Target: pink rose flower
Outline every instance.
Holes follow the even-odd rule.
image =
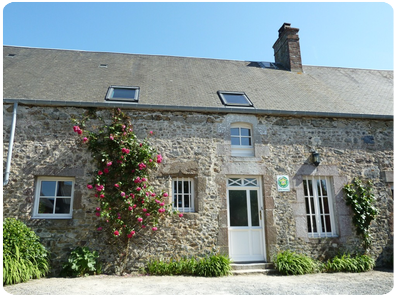
[[[125,192],[121,192],[121,196],[124,197],[125,196]]]
[[[157,156],[157,163],[161,163],[163,158],[162,157],[159,153]]]
[[[99,197],[103,199],[105,196],[104,194],[101,194]]]
[[[88,189],[92,189],[94,187],[90,184],[88,184],[87,187]]]
[[[157,231],[157,227],[152,227],[153,232],[154,231]]]
[[[83,133],[82,130],[78,130],[77,133],[80,135]]]
[[[165,197],[168,197],[168,193],[164,192],[166,193],[163,193],[164,198]]]
[[[86,143],[88,140],[88,138],[86,137],[83,138],[83,143]]]
[[[145,208],[143,208],[142,211],[145,212],[148,210]]]
[[[148,132],[152,135],[153,133],[153,131]]]
[[[74,132],[78,132],[76,131],[80,130],[79,126],[73,126],[73,127]]]
[[[166,203],[162,202],[161,201],[160,206],[164,206],[165,204]]]
[[[183,214],[181,213],[180,212],[179,217],[183,217]]]
[[[96,211],[100,211],[101,209],[98,207],[97,206]]]
[[[119,236],[119,231],[115,230],[114,233],[115,236]]]
[[[98,227],[97,230],[97,231],[101,231],[103,228],[102,227]]]
[[[100,216],[100,212],[96,212],[95,214],[98,218]]]
[[[109,173],[109,169],[108,168],[104,168],[103,172],[104,170],[104,173],[108,174],[106,173]]]
[[[103,173],[103,172],[99,170],[98,173],[98,175],[102,175]]]
[[[112,164],[111,160],[110,162],[109,162],[105,165],[110,166],[112,165]]]
[[[139,218],[141,217],[137,218],[138,223],[139,222],[142,222],[143,220],[143,218]]]
[[[137,191],[141,191],[141,187],[137,187],[136,189]]]
[[[129,211],[132,211],[133,209],[132,205],[131,207],[130,205],[128,208]]]
[[[141,228],[146,228],[146,226],[144,225],[142,225]]]
[[[120,185],[116,183],[116,184],[113,185],[118,188],[119,186]]]
[[[146,213],[146,216],[150,216],[150,213]]]

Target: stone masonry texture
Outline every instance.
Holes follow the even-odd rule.
[[[152,175],[155,186],[171,193],[171,180],[175,177],[192,177],[195,183],[195,212],[185,214],[183,218],[167,219],[155,234],[138,240],[130,246],[128,269],[132,271],[140,268],[151,259],[204,255],[214,252],[228,253],[227,189],[226,185],[227,175],[256,176],[261,180],[264,211],[265,244],[267,261],[271,262],[275,254],[281,250],[290,249],[320,259],[325,259],[341,252],[352,252],[361,251],[361,243],[354,230],[351,220],[352,214],[343,197],[342,187],[356,177],[373,179],[379,214],[371,226],[373,244],[370,253],[376,258],[378,267],[393,258],[393,205],[392,180],[388,177],[393,174],[393,121],[298,117],[286,117],[184,112],[153,112],[125,110],[130,117],[137,136],[143,139],[149,131],[155,131],[151,143],[164,157],[163,163]],[[9,184],[3,187],[3,218],[14,217],[20,219],[33,229],[51,253],[52,274],[56,275],[72,249],[78,246],[85,245],[99,252],[100,258],[104,263],[104,272],[117,273],[119,256],[106,247],[105,235],[96,230],[97,220],[95,215],[96,199],[86,186],[92,179],[92,174],[95,170],[89,154],[73,131],[71,118],[78,118],[86,110],[75,107],[46,107],[19,105]],[[305,206],[301,199],[301,178],[307,175],[330,176],[333,183],[337,238],[309,238],[306,231]],[[32,219],[36,178],[42,176],[70,176],[75,178],[73,217],[66,220]],[[254,157],[231,157],[230,125],[236,122],[248,123],[252,126],[254,145]],[[3,108],[3,166],[6,164],[13,106],[5,104]],[[276,175],[288,175],[291,182],[291,192],[277,192]],[[312,166],[311,151],[318,150],[322,161],[318,167]],[[97,109],[98,113],[110,119],[111,109]]]

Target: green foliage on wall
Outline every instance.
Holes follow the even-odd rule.
[[[345,185],[343,188],[346,194],[346,201],[347,205],[350,205],[354,213],[352,220],[353,223],[356,228],[356,233],[363,238],[363,245],[366,251],[370,247],[372,242],[371,237],[369,230],[370,224],[375,218],[378,214],[378,209],[374,206],[375,198],[372,188],[372,181],[369,180],[365,183],[359,179],[355,178],[352,183]]]

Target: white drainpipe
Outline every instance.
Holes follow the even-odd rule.
[[[6,170],[3,182],[3,186],[5,186],[8,184],[9,180],[10,171],[12,155],[13,145],[15,132],[17,113],[17,109],[18,103],[16,102],[15,101],[14,105],[12,122],[10,139],[9,142],[8,154],[7,159]]]

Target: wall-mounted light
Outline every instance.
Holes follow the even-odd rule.
[[[319,165],[321,160],[320,159],[320,155],[317,151],[313,151],[312,154],[312,159],[315,166],[318,166]]]

